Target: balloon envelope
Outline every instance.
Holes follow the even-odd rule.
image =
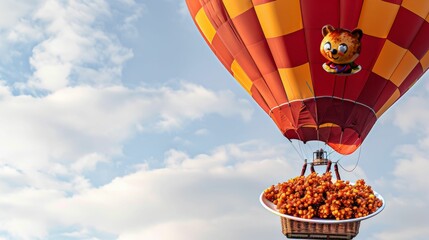
[[[239,0],[186,0],[191,15],[207,43],[225,67],[273,120],[285,137],[302,141],[318,140],[326,143],[339,153],[349,154],[355,151],[362,143],[379,117],[411,87],[425,72],[429,66],[429,0]],[[320,53],[320,44],[323,38],[321,30],[327,23],[337,28],[353,29],[358,28],[363,31],[360,56],[356,61],[362,68],[360,72],[349,76],[341,76],[328,73],[321,68],[326,59]]]

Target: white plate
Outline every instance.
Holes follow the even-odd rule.
[[[374,195],[382,201],[382,206],[379,208],[373,213],[363,217],[342,220],[328,219],[314,218],[310,219],[306,219],[283,214],[277,211],[276,205],[271,202],[264,197],[264,191],[260,196],[260,201],[263,207],[267,209],[269,211],[279,216],[298,221],[316,223],[322,223],[329,224],[353,222],[364,220],[373,217],[378,214],[383,210],[385,206],[385,202],[383,197],[381,195],[374,191]]]

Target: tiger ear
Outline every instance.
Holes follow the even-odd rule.
[[[335,28],[333,26],[329,25],[326,25],[322,27],[322,35],[325,36],[329,33],[335,31]]]
[[[355,29],[350,33],[357,38],[358,38],[359,42],[360,41],[363,35],[363,31],[360,29]]]

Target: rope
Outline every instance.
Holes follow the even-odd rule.
[[[360,159],[360,158],[362,147],[359,148],[358,158],[354,167],[350,170],[345,169],[339,162],[340,162],[341,158],[336,162],[344,171],[349,172],[353,172],[357,167],[359,163]]]
[[[298,150],[293,143],[292,140],[288,139],[290,143],[294,149],[301,159],[302,161],[306,161],[304,154],[302,152],[302,148],[301,150],[300,148],[301,152],[299,151]]]

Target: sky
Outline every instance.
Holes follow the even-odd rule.
[[[302,165],[300,157],[270,119],[219,63],[198,32],[182,0],[0,0],[0,240],[61,239],[116,240],[263,239],[279,240],[286,238],[281,234],[280,219],[263,208],[258,197],[265,188],[298,175]],[[408,93],[380,118],[358,153],[341,160],[342,166],[349,171],[359,162],[353,173],[342,170],[342,178],[354,181],[362,178],[385,198],[386,208],[376,217],[363,221],[357,239],[393,240],[406,239],[428,239],[429,190],[427,186],[429,163],[427,151],[429,147],[429,77],[427,73]]]

